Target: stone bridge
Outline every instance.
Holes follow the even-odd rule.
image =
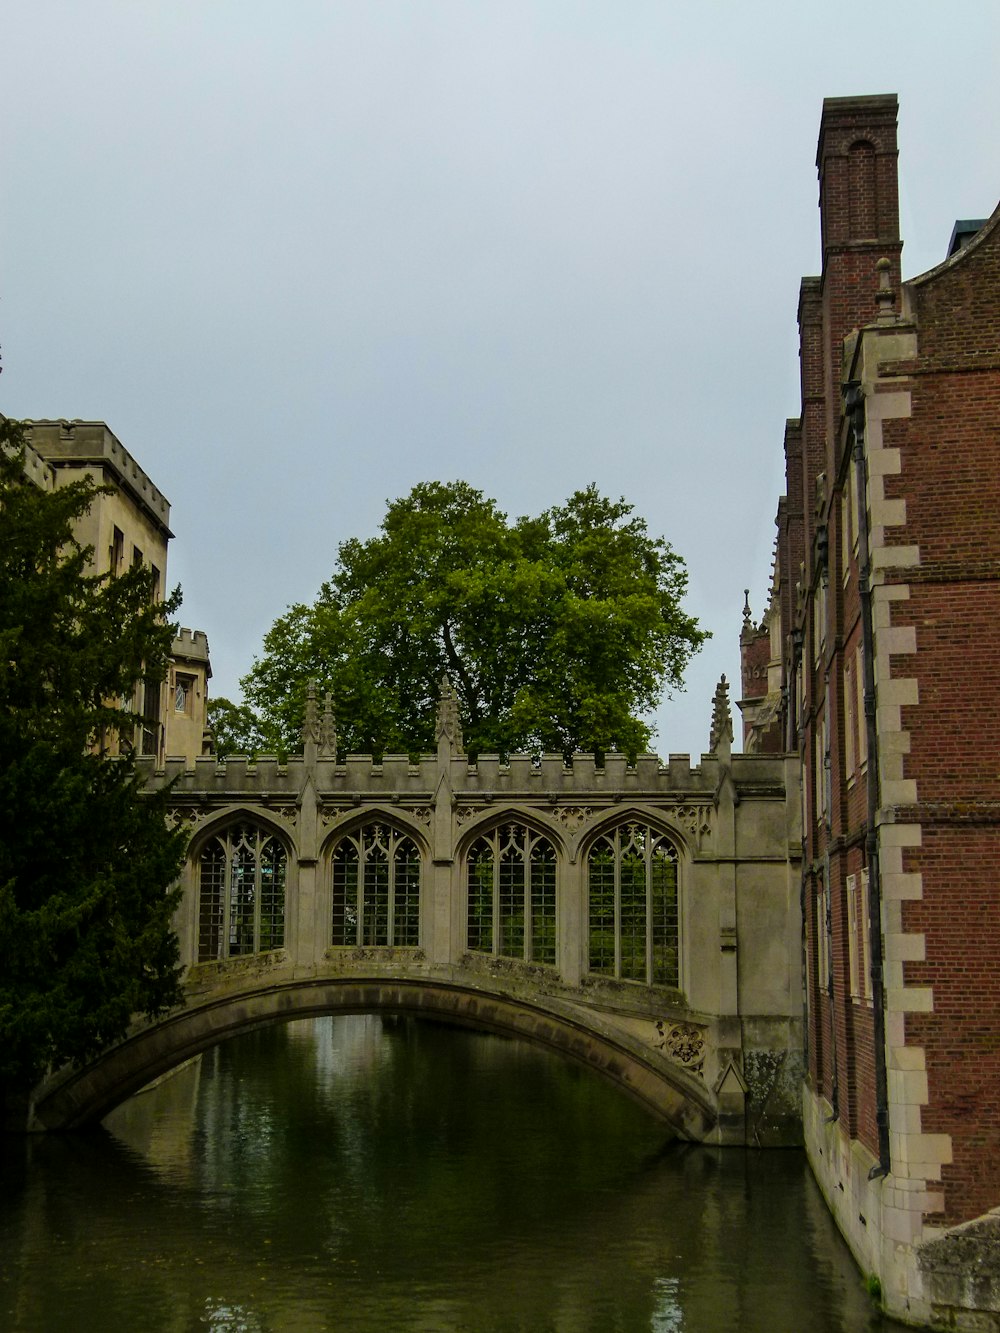
[[[523,1037],[595,1069],[659,1114],[679,1137],[702,1142],[775,1144],[800,1141],[801,1023],[798,794],[795,764],[781,756],[731,755],[732,732],[724,680],[717,693],[710,749],[693,768],[688,757],[595,757],[464,756],[456,699],[445,681],[438,711],[438,751],[432,756],[337,757],[332,716],[309,697],[302,754],[283,763],[274,758],[180,761],[146,772],[149,784],[172,782],[173,817],[191,830],[177,928],[185,970],[185,1006],[153,1024],[137,1025],[126,1040],[83,1069],[61,1072],[36,1091],[32,1114],[37,1129],[72,1127],[97,1120],[146,1083],[231,1034],[265,1023],[330,1013],[381,1012],[411,1014]]]

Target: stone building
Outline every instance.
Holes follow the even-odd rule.
[[[206,714],[210,680],[212,675],[207,637],[204,632],[181,627],[172,644],[164,712],[164,753],[167,758],[184,758],[187,762],[209,751],[210,745]]]
[[[139,761],[140,776],[170,788],[170,817],[188,829],[189,848],[175,923],[185,972],[185,1006],[153,1024],[137,1026],[127,1039],[84,1068],[60,1071],[34,1098],[34,1126],[61,1129],[95,1120],[149,1080],[230,1034],[277,1019],[347,1011],[406,1013],[522,1036],[607,1077],[662,1118],[669,1133],[697,1142],[767,1147],[801,1142],[802,1017],[797,763],[792,755],[732,755],[732,727],[724,679],[716,692],[709,751],[693,766],[688,756],[624,755],[466,755],[456,696],[444,681],[437,716],[437,753],[419,756],[338,754],[332,709],[309,694],[300,756],[278,757]]]
[[[167,547],[172,535],[169,528],[169,503],[104,422],[42,420],[26,423],[27,445],[25,467],[28,478],[48,490],[85,478],[111,490],[96,497],[87,514],[78,522],[76,535],[81,544],[92,548],[94,573],[118,573],[137,564],[152,570],[156,597],[162,597],[166,590]],[[141,718],[132,741],[136,752],[162,762],[166,756],[182,756],[192,761],[204,752],[208,682],[211,676],[207,639],[204,633],[182,629],[172,648],[172,662],[167,685],[151,680],[137,682],[133,708]]]
[[[1000,209],[985,223],[958,223],[945,262],[920,277],[901,283],[895,96],[825,100],[817,150],[823,272],[802,280],[799,297],[801,413],[785,427],[786,491],[777,508],[778,550],[769,608],[760,627],[747,618],[742,639],[745,748],[798,748],[803,772],[803,897],[806,954],[807,1058],[804,1116],[807,1150],[821,1187],[862,1269],[878,1278],[889,1310],[909,1320],[957,1328],[1000,1328],[1000,896],[996,867],[1000,850],[1000,684],[996,664],[1000,601]],[[777,669],[777,689],[762,689],[761,664]]]

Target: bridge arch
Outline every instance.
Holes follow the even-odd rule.
[[[61,1071],[36,1089],[31,1114],[34,1129],[63,1130],[94,1124],[151,1081],[234,1035],[273,1023],[333,1014],[386,1013],[420,1016],[480,1030],[519,1037],[591,1069],[635,1099],[666,1124],[676,1137],[697,1141],[711,1140],[718,1120],[714,1099],[701,1081],[626,1034],[609,1030],[554,1002],[536,1002],[485,989],[479,976],[475,983],[358,976],[287,981],[265,987],[210,994],[155,1023],[144,1026],[81,1069]]]

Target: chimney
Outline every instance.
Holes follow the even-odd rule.
[[[841,407],[839,390],[845,337],[854,329],[874,322],[877,316],[876,293],[882,284],[898,292],[901,284],[897,168],[897,97],[890,95],[824,99],[817,153],[822,246],[822,278],[823,342],[825,354],[825,471],[828,479],[835,476],[834,452]],[[812,443],[807,429],[807,471],[815,467]],[[889,259],[889,268],[881,274],[877,264],[882,257]]]

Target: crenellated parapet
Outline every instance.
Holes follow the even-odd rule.
[[[704,754],[694,766],[688,754],[670,755],[666,763],[654,754],[639,755],[633,762],[621,754],[608,754],[600,764],[592,754],[577,753],[567,761],[560,755],[481,755],[471,760],[461,755],[446,762],[452,792],[475,796],[502,794],[532,799],[551,794],[566,798],[591,794],[613,800],[641,793],[653,797],[682,793],[712,796],[724,768],[741,791],[762,793],[782,787],[785,779],[784,757],[735,754],[725,763],[712,753]],[[182,759],[168,759],[159,767],[150,759],[137,759],[138,772],[152,787],[172,782],[178,798],[221,792],[256,794],[270,790],[282,793],[301,791],[308,770],[317,786],[329,792],[391,795],[417,790],[433,791],[442,766],[437,756],[426,755],[414,760],[405,755],[348,755],[339,761],[319,756],[310,764],[301,754],[284,760],[264,754],[253,759],[235,755],[222,759],[205,755],[188,764]]]
[[[210,653],[207,635],[203,630],[192,630],[188,627],[180,627],[171,647],[171,656],[175,659],[183,659],[187,661],[209,663]]]
[[[457,843],[466,829],[487,819],[500,819],[505,811],[534,812],[544,823],[564,832],[567,845],[579,843],[581,834],[621,809],[653,810],[689,839],[692,855],[712,856],[720,794],[725,783],[735,805],[776,805],[784,813],[787,772],[783,756],[705,754],[695,766],[688,755],[671,755],[665,764],[655,753],[637,756],[633,763],[622,754],[609,754],[599,763],[592,754],[575,753],[567,762],[561,755],[481,755],[471,760],[464,755],[384,756],[376,761],[371,755],[321,756],[318,743],[309,742],[306,754],[281,760],[274,756],[202,757],[190,765],[171,759],[157,769],[150,760],[138,760],[139,772],[149,786],[171,785],[173,815],[198,827],[236,808],[281,817],[286,827],[295,829],[307,790],[314,801],[325,829],[368,809],[395,810],[429,826],[434,808],[444,804]],[[717,721],[726,742],[725,721]],[[785,856],[787,840],[778,849]]]

